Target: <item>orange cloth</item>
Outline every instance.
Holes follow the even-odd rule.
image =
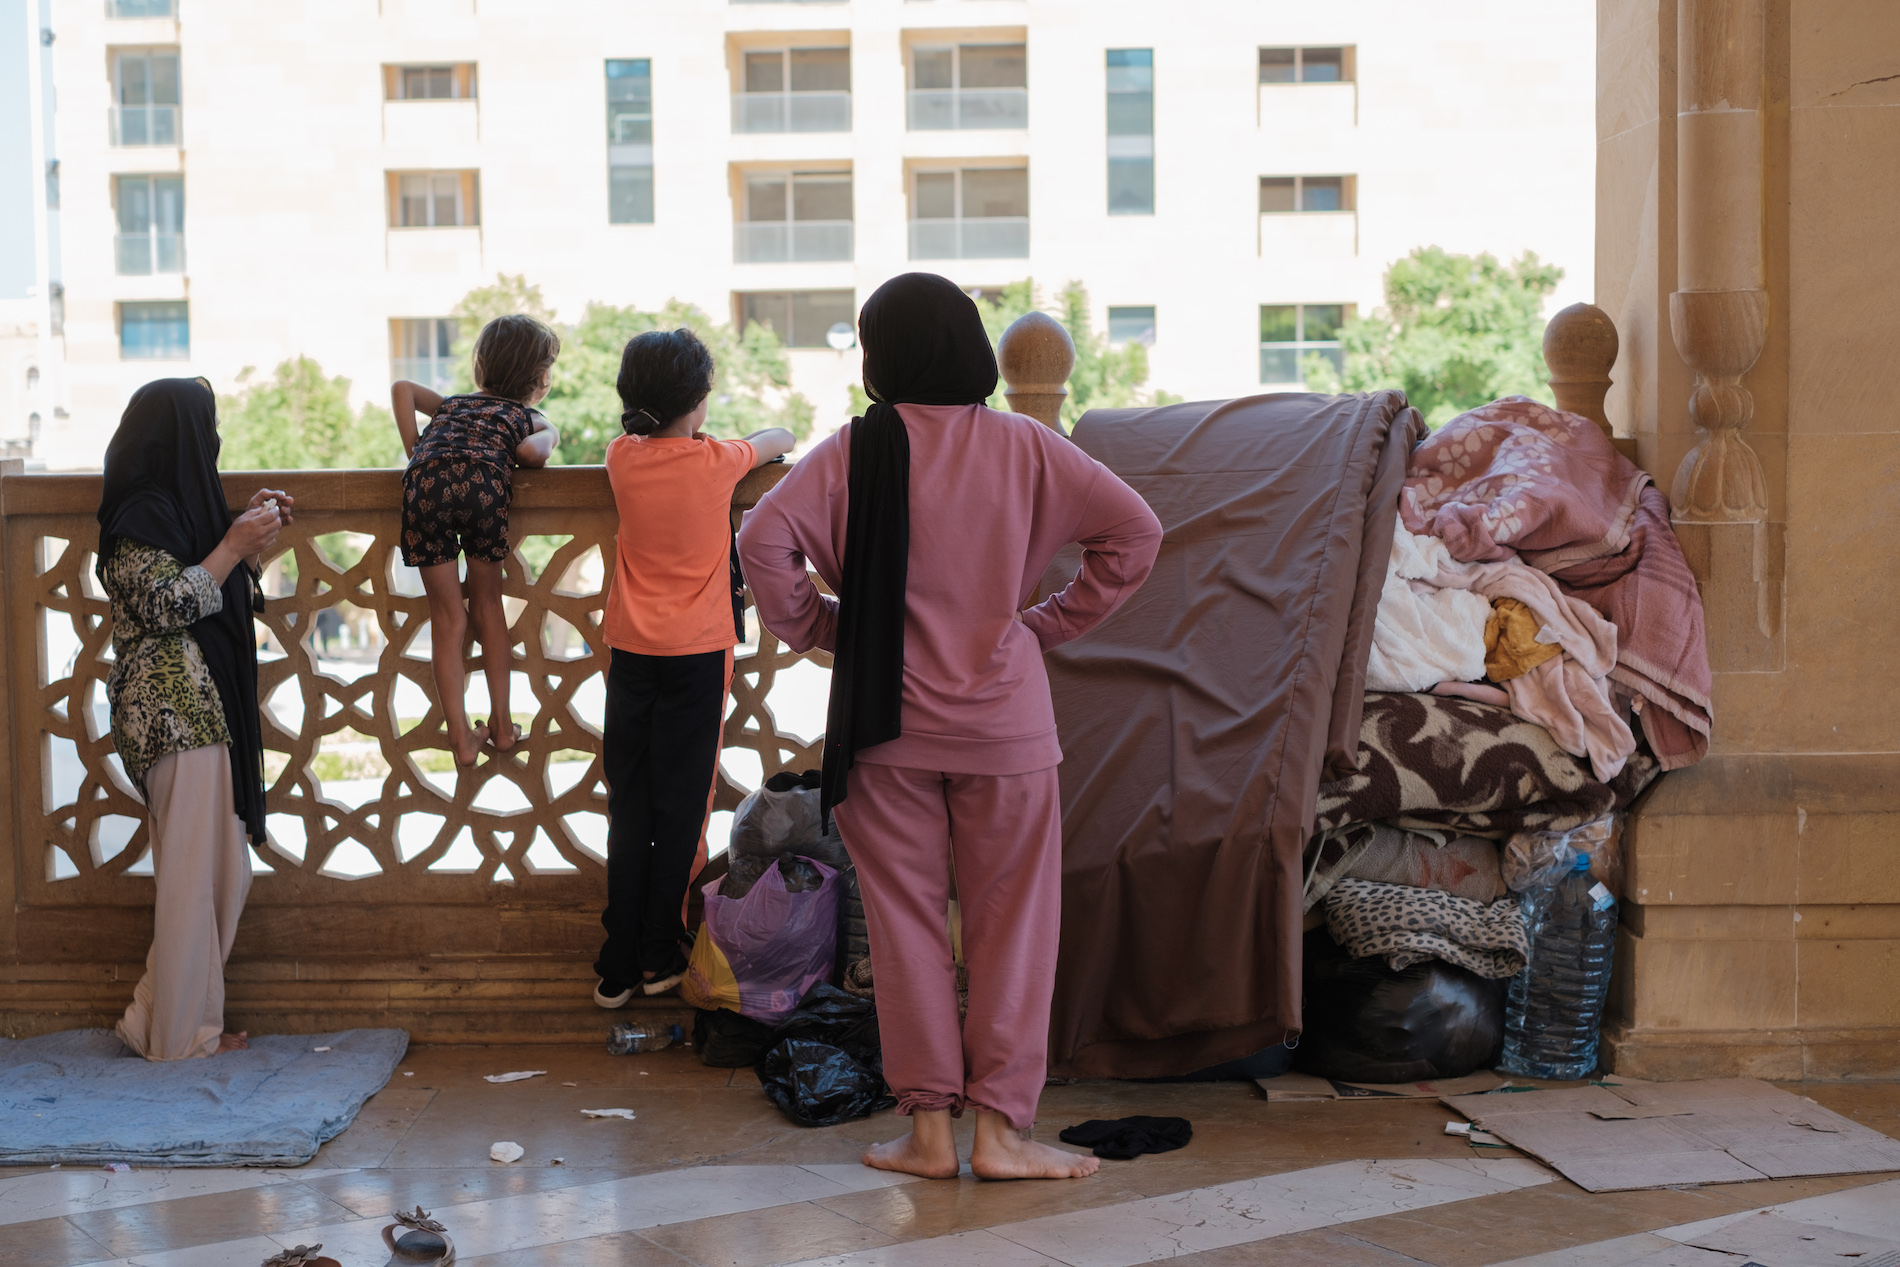
[[[604,639],[612,648],[649,655],[688,655],[728,649],[736,644],[729,569],[731,538],[730,504],[734,488],[756,463],[756,452],[748,442],[695,438],[654,438],[627,435],[609,444],[604,460],[620,516],[615,573],[604,616]]]
[[[1500,683],[1514,679],[1561,653],[1561,647],[1554,643],[1540,643],[1535,640],[1543,624],[1529,607],[1516,599],[1500,598],[1495,600],[1484,631],[1486,677],[1489,681]]]

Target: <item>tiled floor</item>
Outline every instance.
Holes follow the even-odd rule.
[[[1900,1249],[1900,1177],[1873,1175],[1593,1195],[1509,1151],[1479,1150],[1441,1132],[1452,1112],[1429,1100],[1268,1105],[1251,1083],[1167,1085],[1095,1082],[1049,1088],[1037,1137],[1090,1117],[1175,1113],[1195,1123],[1194,1143],[1176,1153],[1106,1164],[1096,1178],[1056,1183],[915,1182],[858,1167],[862,1146],[902,1129],[889,1115],[822,1131],[793,1127],[766,1101],[750,1071],[707,1070],[686,1050],[615,1059],[593,1048],[416,1048],[390,1085],[308,1166],[294,1171],[0,1170],[0,1267],[254,1267],[286,1245],[319,1241],[347,1267],[387,1262],[380,1235],[390,1210],[423,1205],[449,1226],[464,1267],[756,1267],[788,1263],[861,1267],[1120,1267],[1158,1261],[1195,1267],[1238,1265],[1604,1267],[1762,1263],[1769,1267],[1881,1262]],[[1837,1111],[1900,1138],[1900,1084],[1849,1084],[1798,1088]],[[509,1166],[489,1161],[489,1145],[504,1139],[520,1143],[526,1155]],[[494,1086],[482,1074],[546,1068],[546,1077]],[[636,1120],[585,1118],[582,1108],[629,1107]]]

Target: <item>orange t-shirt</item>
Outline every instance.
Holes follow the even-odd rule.
[[[613,440],[606,450],[605,463],[620,517],[615,574],[605,610],[604,635],[609,647],[649,655],[685,655],[724,650],[736,645],[729,568],[731,542],[730,507],[734,487],[753,467],[757,455],[749,442],[696,438],[654,438],[627,435]]]

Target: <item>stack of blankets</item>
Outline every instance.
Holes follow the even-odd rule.
[[[1448,909],[1473,928],[1487,905],[1508,900],[1497,863],[1499,846],[1514,837],[1572,832],[1600,840],[1609,816],[1624,808],[1661,772],[1695,763],[1708,751],[1711,685],[1699,593],[1670,525],[1667,498],[1588,419],[1510,396],[1459,416],[1424,440],[1411,455],[1373,631],[1356,771],[1322,785],[1305,862],[1304,906],[1324,905],[1328,927],[1356,954],[1380,953],[1402,930]]]

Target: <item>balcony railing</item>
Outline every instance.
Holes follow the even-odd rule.
[[[912,90],[908,95],[908,126],[910,130],[1022,129],[1027,127],[1027,88],[984,88],[980,89]]]
[[[452,358],[392,358],[392,371],[395,379],[421,383],[444,395],[453,389],[455,364]]]
[[[1029,219],[1024,217],[919,219],[910,221],[910,258],[916,260],[965,259],[1010,259],[1027,258],[1029,254]]]
[[[852,125],[852,98],[849,92],[798,91],[777,93],[740,93],[732,97],[732,130],[736,133],[801,133],[848,132]]]
[[[119,275],[141,275],[179,273],[184,271],[183,235],[175,233],[148,232],[141,234],[120,234],[115,237],[116,268]]]
[[[179,107],[175,105],[146,105],[132,106],[120,105],[111,110],[111,127],[112,143],[117,146],[176,145],[179,140]]]
[[[108,16],[114,18],[144,18],[153,17],[160,18],[174,16],[174,0],[108,0]]]
[[[753,263],[847,261],[853,258],[853,221],[791,221],[787,222],[742,222],[735,225],[734,262]]]

